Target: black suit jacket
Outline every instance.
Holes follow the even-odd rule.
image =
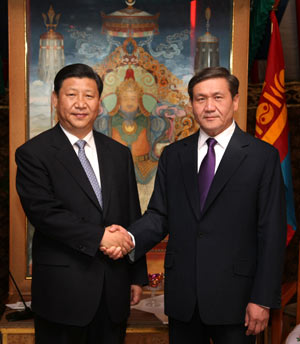
[[[198,133],[166,147],[160,159],[154,190],[146,214],[129,228],[136,240],[135,257],[139,258],[159,241],[169,234],[165,260],[165,308],[166,314],[178,320],[187,321],[191,318],[197,301],[202,320],[208,324],[226,324],[243,323],[248,302],[276,308],[280,306],[281,278],[286,234],[285,197],[278,152],[274,147],[243,132],[237,126],[216,172],[202,212],[200,211],[197,175],[197,155]]]
[[[103,211],[101,208],[73,147],[59,125],[53,128],[28,141],[16,150],[17,174],[17,189],[26,215],[35,228],[32,250],[33,265],[32,278],[32,308],[40,316],[51,321],[73,325],[84,326],[92,320],[99,304],[103,288],[105,288],[106,301],[112,320],[118,323],[128,317],[130,306],[130,284],[147,284],[146,264],[144,256],[132,266],[126,259],[114,261],[103,255],[98,249],[106,226],[116,223],[127,226],[141,215],[133,165],[130,151],[126,147],[95,131],[94,136],[99,162],[103,200]]]

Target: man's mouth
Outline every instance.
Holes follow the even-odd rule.
[[[78,118],[83,118],[89,115],[86,113],[73,113],[74,116]]]
[[[218,118],[218,116],[204,116],[204,119],[209,120],[213,120]]]

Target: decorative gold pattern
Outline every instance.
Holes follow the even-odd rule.
[[[103,93],[103,97],[111,93],[115,93],[117,88],[123,79],[117,76],[113,71],[120,70],[125,76],[127,65],[134,69],[134,73],[136,77],[140,74],[140,81],[143,81],[143,89],[159,100],[168,102],[179,106],[185,110],[187,116],[180,119],[176,118],[175,135],[175,141],[194,133],[198,128],[193,118],[191,106],[190,107],[186,86],[183,81],[178,78],[162,64],[161,64],[148,53],[142,47],[138,46],[136,40],[130,37],[125,40],[123,44],[115,49],[102,63],[94,66],[95,70],[105,82],[106,85],[110,85]],[[156,85],[147,84],[150,80],[151,74],[156,82]],[[127,51],[130,45],[133,52]]]
[[[182,118],[176,118],[175,130],[177,134],[176,133],[175,141],[179,140],[188,136],[194,133],[198,128],[198,124],[196,123],[193,115],[188,115]]]
[[[55,12],[51,4],[50,7],[48,11],[47,15],[44,13],[42,13],[43,18],[45,26],[46,26],[47,30],[51,31],[56,29],[57,26],[59,22],[60,16],[61,18],[61,13],[55,15]],[[56,22],[53,21],[55,20]]]
[[[135,1],[126,2],[128,7],[114,12],[110,14],[106,14],[101,11],[102,23],[102,32],[107,34],[111,36],[122,37],[144,37],[151,36],[158,33],[158,25],[159,13],[152,15],[146,12],[133,7]]]
[[[279,73],[275,73],[273,83],[269,82],[265,83],[263,89],[259,106],[257,107],[256,124],[256,132],[255,136],[273,145],[280,136],[284,129],[286,125],[287,117],[287,111],[285,102],[281,100],[284,99],[284,68]]]
[[[122,124],[122,128],[125,133],[129,135],[131,135],[135,133],[137,129],[137,125],[136,122],[132,121],[133,122],[125,121]]]

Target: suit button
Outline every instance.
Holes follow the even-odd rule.
[[[86,249],[86,247],[82,245],[79,245],[78,248],[80,251],[85,251]]]
[[[199,239],[200,238],[204,236],[204,233],[203,232],[199,232],[198,235]]]

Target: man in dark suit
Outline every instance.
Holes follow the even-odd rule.
[[[93,124],[101,109],[101,102],[100,98],[103,86],[101,79],[88,65],[75,64],[64,67],[55,77],[52,101],[56,109],[59,122],[55,127],[30,140],[16,150],[17,174],[17,189],[26,215],[35,228],[32,250],[33,265],[32,278],[32,308],[35,313],[35,325],[36,343],[41,344],[100,344],[114,344],[123,342],[130,305],[138,302],[141,295],[141,285],[148,283],[144,256],[132,265],[125,259],[114,261],[105,256],[100,250],[100,246],[118,245],[125,254],[132,246],[131,236],[127,232],[111,233],[106,228],[116,222],[126,226],[141,216],[132,158],[129,149],[109,138],[93,130]]]
[[[200,126],[200,131],[165,148],[159,162],[154,190],[146,214],[129,228],[135,239],[135,260],[142,255],[169,234],[165,260],[165,311],[169,318],[170,343],[209,343],[209,337],[217,344],[255,343],[255,336],[267,326],[270,308],[280,308],[281,280],[286,232],[285,200],[279,155],[274,147],[241,131],[233,119],[234,112],[239,108],[238,79],[223,68],[206,68],[191,79],[188,89],[195,118]],[[118,255],[112,248],[105,252],[116,259]],[[110,230],[124,230],[116,226]]]

